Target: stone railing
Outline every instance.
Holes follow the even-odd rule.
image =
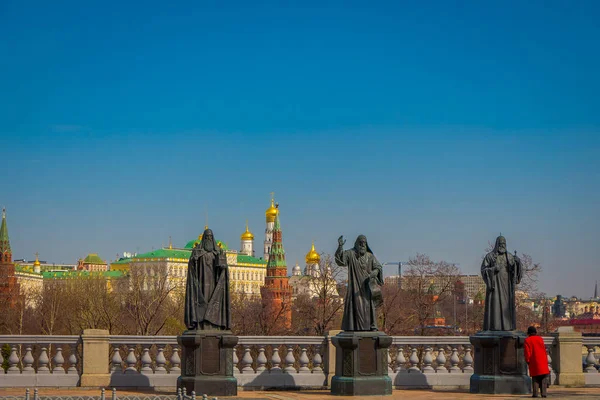
[[[6,365],[6,371],[0,368],[0,387],[69,386],[78,386],[80,377],[78,368],[80,340],[80,336],[44,336],[22,335],[6,336],[0,335],[0,348],[4,348],[7,344],[10,348],[10,353],[6,360],[0,351],[0,365]]]
[[[0,363],[4,362],[7,371],[0,370],[0,387],[17,386],[41,387],[45,386],[64,387],[68,386],[99,387],[150,387],[174,390],[181,371],[180,349],[175,336],[127,336],[109,335],[107,331],[87,330],[80,336],[0,336],[0,346],[10,345],[10,356],[3,358],[0,354]],[[337,331],[323,337],[305,336],[241,336],[234,352],[234,373],[240,387],[249,390],[257,389],[327,388],[335,371],[335,349],[330,340]],[[470,377],[473,372],[473,350],[467,336],[393,336],[393,342],[388,353],[388,372],[395,388],[468,388]],[[560,331],[544,339],[548,352],[548,360],[554,383],[569,385],[600,385],[600,374],[595,367],[599,362],[593,351],[600,345],[600,338],[585,338],[573,331]],[[577,353],[576,349],[587,349],[587,357]]]
[[[600,348],[600,337],[583,337],[583,348],[587,355],[582,357],[583,359],[585,385],[600,385],[600,372],[598,369],[600,366],[600,361],[596,354],[596,349]]]

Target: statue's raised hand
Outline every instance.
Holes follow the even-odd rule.
[[[343,239],[343,235],[338,238],[338,244],[340,247],[344,247],[342,246],[344,245],[346,241]]]

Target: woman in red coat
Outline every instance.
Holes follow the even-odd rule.
[[[547,395],[547,380],[549,377],[550,372],[548,366],[546,349],[544,343],[543,338],[537,335],[536,327],[530,326],[527,331],[528,336],[525,340],[524,345],[525,360],[529,367],[529,373],[532,379],[533,391],[532,397],[538,397],[538,389],[541,389],[541,396],[545,398]]]

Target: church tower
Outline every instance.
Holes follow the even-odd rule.
[[[274,200],[274,193],[271,193],[271,203],[269,208],[265,211],[266,219],[265,239],[264,244],[264,252],[263,257],[265,261],[269,260],[270,251],[272,246],[272,241],[274,225],[275,219],[278,214],[278,209],[275,205]]]
[[[6,210],[3,208],[2,215],[2,222],[0,228],[0,309],[6,304],[13,304],[17,297],[19,289],[19,285],[16,278],[14,265],[12,262],[12,254],[6,220]]]
[[[277,320],[273,321],[277,326],[284,328],[291,328],[291,312],[292,288],[289,284],[287,273],[287,267],[285,257],[285,253],[282,241],[282,233],[279,218],[278,207],[275,208],[272,236],[272,243],[268,260],[265,281],[265,285],[261,288],[261,292],[263,303],[266,307],[271,309],[269,315],[278,316]]]
[[[315,251],[314,240],[312,243],[311,250],[307,253],[305,258],[306,266],[304,271],[304,275],[309,275],[315,277],[320,276],[320,267],[319,269],[320,255]]]
[[[254,236],[249,230],[248,226],[248,222],[246,220],[246,228],[244,233],[242,233],[241,238],[241,245],[240,252],[241,254],[245,254],[249,256],[254,256],[253,244]]]

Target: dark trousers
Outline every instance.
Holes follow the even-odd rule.
[[[541,388],[541,394],[542,398],[547,396],[547,388],[549,376],[549,374],[545,374],[543,375],[539,375],[531,377],[532,379],[532,393],[533,397],[538,397],[538,392]]]

